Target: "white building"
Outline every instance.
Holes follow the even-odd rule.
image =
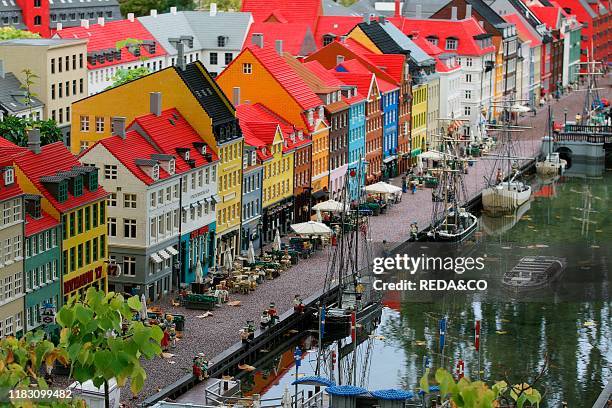
[[[184,48],[185,64],[199,59],[214,77],[225,69],[225,68],[242,49],[253,20],[250,13],[238,12],[217,12],[216,3],[210,3],[210,11],[183,11],[177,12],[173,7],[169,13],[159,14],[153,9],[150,16],[139,17],[138,21],[147,29],[166,51],[166,65],[175,65],[178,54],[177,45],[182,42]]]
[[[217,201],[217,157],[176,108],[161,111],[161,93],[151,93],[152,113],[136,118],[126,131],[124,118],[113,118],[114,136],[97,142],[79,157],[83,164],[94,164],[102,169],[101,185],[111,194],[108,204],[109,261],[120,266],[121,275],[108,277],[111,290],[138,294],[144,293],[149,299],[156,299],[181,283],[193,282],[198,260],[204,272],[214,260],[215,210]]]

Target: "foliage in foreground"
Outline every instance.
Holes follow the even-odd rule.
[[[34,121],[26,118],[22,118],[10,115],[6,115],[0,123],[0,136],[19,146],[26,147],[28,142],[27,130],[31,128],[37,128],[40,130],[41,138],[41,146],[59,141],[63,139],[61,130],[57,126],[56,122],[51,119],[45,120]]]
[[[115,73],[110,79],[114,82],[109,86],[105,89],[110,89],[119,86],[137,79],[147,75],[151,72],[145,67],[139,67],[137,68],[128,70],[126,69],[118,69]]]
[[[443,369],[438,369],[435,374],[435,379],[440,388],[440,395],[443,399],[450,399],[454,407],[463,408],[495,408],[500,406],[521,408],[528,407],[539,407],[542,397],[538,390],[526,383],[520,384],[516,384],[510,387],[505,381],[498,381],[490,388],[483,381],[472,381],[465,377],[456,382],[451,374],[447,371]],[[420,381],[420,388],[426,392],[429,392],[429,369],[427,369],[425,374]]]
[[[142,308],[137,295],[126,300],[122,295],[112,292],[106,294],[93,288],[89,288],[84,299],[80,301],[75,297],[71,298],[58,313],[56,319],[61,328],[60,347],[66,350],[71,369],[71,376],[81,383],[91,379],[96,387],[100,387],[112,378],[115,378],[119,386],[124,386],[127,380],[131,379],[131,389],[134,395],[143,389],[146,374],[140,363],[140,356],[149,359],[161,354],[160,342],[163,336],[162,330],[157,326],[149,327],[138,321],[132,320],[132,316]]]
[[[20,30],[16,28],[11,26],[5,27],[0,27],[0,40],[6,40],[26,38],[40,38],[39,34],[24,30]]]

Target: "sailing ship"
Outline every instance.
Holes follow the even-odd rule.
[[[505,287],[515,291],[531,290],[544,288],[557,281],[566,269],[567,263],[564,258],[545,256],[528,256],[522,258],[514,268],[504,274],[502,282]]]
[[[337,283],[337,299],[320,313],[325,316],[325,330],[327,339],[345,337],[349,335],[351,328],[381,309],[381,293],[373,289],[374,276],[368,271],[372,258],[372,250],[367,238],[370,232],[368,221],[368,217],[362,216],[358,210],[360,202],[358,202],[355,210],[350,209],[349,188],[349,179],[354,176],[363,181],[362,173],[363,168],[356,170],[349,170],[345,177],[345,181],[341,194],[341,200],[346,210],[340,212],[340,222],[337,228],[340,232],[330,259],[325,282],[324,292],[328,292]]]
[[[470,141],[461,139],[455,132],[451,132],[449,126],[449,132],[441,138],[442,152],[439,152],[442,158],[438,185],[432,193],[433,207],[431,227],[427,233],[427,240],[445,242],[461,242],[471,235],[477,228],[478,224],[477,217],[464,208],[460,207],[460,203],[468,200],[463,181],[467,160],[460,157],[459,144]]]

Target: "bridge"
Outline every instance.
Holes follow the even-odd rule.
[[[544,156],[550,152],[558,152],[562,158],[568,161],[570,167],[572,161],[605,161],[606,151],[612,150],[612,126],[596,125],[598,126],[566,124],[563,128],[561,132],[555,134],[552,140],[546,135],[542,141],[542,155]]]

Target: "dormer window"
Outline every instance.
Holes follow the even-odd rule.
[[[251,154],[251,161],[252,165],[255,165],[256,164],[256,160],[257,156],[256,155],[256,151],[253,151]]]
[[[457,50],[458,40],[455,38],[447,38],[446,41],[446,49],[449,50]]]
[[[6,167],[4,170],[4,185],[7,186],[12,185],[14,182],[14,171],[13,167]]]
[[[171,159],[168,164],[169,172],[171,175],[175,174],[176,167],[176,163],[174,159]]]
[[[190,152],[191,151],[187,150],[184,152],[184,156],[183,156],[185,160],[190,160]]]
[[[438,37],[434,36],[429,36],[425,38],[432,44],[436,46],[438,45],[439,41]]]
[[[72,192],[74,197],[78,197],[82,195],[83,193],[83,180],[82,176],[79,175],[74,178],[74,183],[73,192]]]
[[[243,168],[246,169],[249,165],[249,157],[248,153],[245,153],[243,157]]]
[[[158,164],[155,164],[152,168],[152,179],[154,180],[158,180],[159,178],[159,174],[160,168]]]
[[[219,47],[225,47],[228,41],[228,37],[226,36],[218,36],[217,40],[218,46]]]
[[[68,182],[67,180],[63,180],[58,183],[57,201],[61,203],[66,201],[68,197]]]
[[[38,219],[41,217],[41,213],[40,196],[36,195],[25,195],[25,209],[27,214],[33,218]]]

